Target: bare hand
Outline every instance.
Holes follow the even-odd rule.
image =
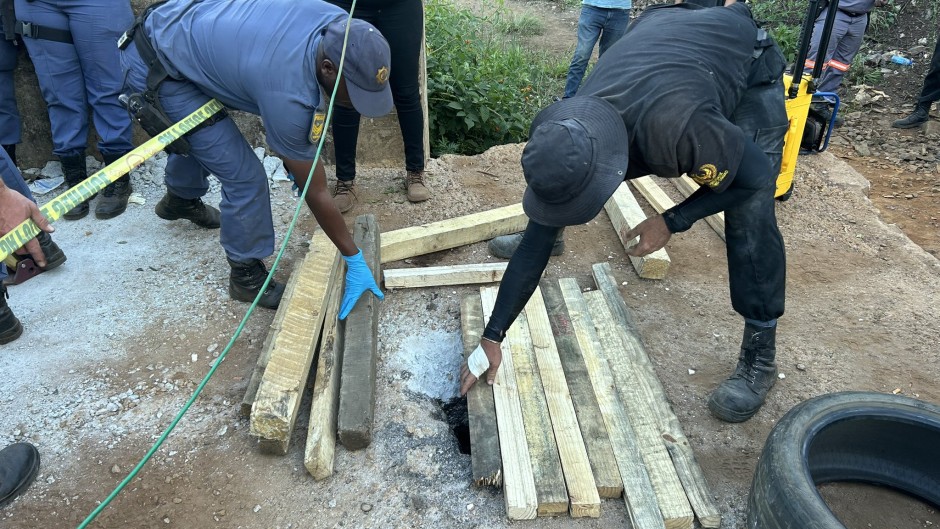
[[[481,345],[487,357],[490,366],[486,373],[486,380],[489,385],[493,385],[495,381],[496,375],[502,359],[502,353],[500,344],[486,340],[481,340]],[[461,396],[465,395],[477,380],[477,377],[470,371],[466,361],[461,366],[460,381],[460,392]]]
[[[639,242],[626,251],[628,255],[636,257],[642,257],[663,248],[668,242],[672,235],[661,215],[656,215],[645,220],[624,235],[624,240],[631,240],[639,236]]]
[[[32,219],[39,227],[43,231],[51,233],[55,230],[40,211],[36,204],[25,197],[17,191],[4,187],[0,187],[0,236],[4,235],[15,229],[19,224],[28,219]],[[45,267],[46,261],[38,241],[34,238],[27,242],[24,246],[39,267]]]

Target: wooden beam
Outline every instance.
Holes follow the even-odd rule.
[[[497,262],[495,263],[487,263],[398,269],[384,270],[384,280],[386,288],[407,288],[472,284],[493,283],[501,281],[508,262]]]
[[[606,203],[605,208],[618,235],[626,250],[634,245],[634,239],[626,239],[627,232],[647,218],[630,191],[626,183],[622,183]],[[648,279],[664,279],[670,265],[670,259],[663,248],[644,257],[636,257],[630,256],[631,261],[640,277]]]
[[[501,488],[502,484],[502,463],[500,452],[496,412],[492,387],[484,381],[473,385],[467,393],[467,397],[471,450],[471,464],[474,483],[476,486]],[[461,307],[461,322],[464,356],[466,359],[478,345],[484,328],[481,298],[479,292],[462,296]]]
[[[537,497],[528,447],[526,440],[518,389],[516,385],[513,361],[508,345],[504,341],[501,347],[503,355],[493,388],[495,406],[497,411],[498,431],[503,464],[503,487],[507,516],[510,520],[535,519],[537,515]],[[490,318],[495,302],[498,288],[494,287],[483,287],[480,291],[485,322]]]
[[[549,320],[567,383],[580,431],[586,448],[599,498],[619,498],[623,493],[623,483],[619,473],[605,423],[596,399],[582,354],[566,307],[560,289],[555,281],[543,280],[540,285]]]
[[[616,391],[608,363],[603,357],[594,325],[577,284],[573,279],[561,279],[559,284],[586,367],[611,443],[624,487],[624,498],[632,529],[661,529],[665,527],[650,477],[639,450],[634,430]]]
[[[337,432],[340,440],[347,449],[354,450],[365,448],[371,443],[374,417],[378,330],[380,302],[372,293],[367,291],[362,295],[346,318],[339,407],[337,422]],[[374,215],[368,214],[357,217],[353,233],[353,240],[362,253],[377,283],[381,277],[380,233]]]
[[[290,291],[285,290],[280,306],[285,312],[278,328],[270,330],[276,335],[270,341],[270,357],[260,383],[250,416],[250,434],[260,438],[260,445],[263,451],[279,454],[286,453],[299,409],[301,397],[306,384],[326,310],[327,295],[337,275],[339,252],[322,230],[316,230],[310,248],[301,266],[295,273],[298,277]]]
[[[336,434],[336,420],[340,382],[344,333],[344,322],[338,320],[343,291],[343,282],[336,279],[331,289],[324,324],[324,331],[320,343],[314,382],[304,457],[304,464],[309,473],[318,481],[333,475]]]
[[[699,185],[686,175],[683,175],[678,178],[674,179],[676,186],[685,197],[689,196],[699,188]],[[707,217],[705,219],[722,240],[725,240],[724,215],[723,211]]]
[[[483,241],[494,237],[524,231],[528,221],[520,203],[500,208],[441,221],[382,233],[382,262],[386,263]]]
[[[631,315],[621,295],[609,263],[593,264],[593,274],[596,282],[614,316],[616,322],[622,325],[625,332],[621,336],[625,344],[624,351],[639,368],[638,375],[647,381],[646,385],[653,393],[645,400],[653,406],[658,416],[661,434],[692,507],[701,525],[706,528],[719,528],[721,520],[720,512],[712,500],[712,496],[702,471],[695,457],[690,443],[684,434],[678,419],[672,409],[641,340],[633,327]]]
[[[555,342],[541,291],[537,287],[525,309],[535,355],[551,419],[551,424],[559,454],[570,501],[570,513],[572,517],[600,517],[600,500],[582,434],[572,402],[572,398]]]
[[[692,529],[693,512],[661,436],[658,419],[647,399],[651,393],[645,381],[639,377],[636,365],[622,354],[624,345],[617,331],[621,330],[614,320],[601,291],[591,291],[583,294],[604,353],[610,366],[614,381],[635,431],[639,449],[649,473],[667,529]]]
[[[675,206],[674,201],[661,189],[651,177],[644,176],[639,178],[630,180],[633,185],[650,204],[657,213],[661,213]]]
[[[521,405],[525,434],[528,444],[536,492],[538,516],[555,516],[568,512],[569,501],[557,445],[552,432],[552,423],[542,383],[540,378],[526,313],[522,311],[507,332],[504,341],[509,347]]]

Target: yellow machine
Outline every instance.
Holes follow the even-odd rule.
[[[793,75],[784,74],[783,81],[789,125],[785,138],[780,172],[776,182],[775,198],[782,201],[789,199],[793,190],[793,181],[798,155],[802,152],[822,152],[827,148],[839,107],[839,99],[836,94],[829,92],[816,92],[815,85],[821,74],[824,60],[817,60],[811,73],[803,74],[798,87],[793,85]],[[817,17],[825,6],[829,9],[822,31],[817,57],[825,57],[838,6],[838,0],[810,0],[804,22],[798,51],[793,70],[802,71],[813,34],[813,27]],[[831,114],[827,122],[819,115],[812,111],[811,104],[820,102],[832,105]],[[833,103],[827,103],[830,99]]]

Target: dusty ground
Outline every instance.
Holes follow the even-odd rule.
[[[707,415],[707,393],[731,371],[742,324],[729,305],[723,244],[705,224],[673,239],[668,248],[674,264],[668,279],[658,282],[639,280],[626,260],[605,215],[569,231],[567,254],[551,260],[549,277],[574,277],[587,288],[591,263],[610,261],[671,402],[696,452],[728,528],[741,527],[752,473],[765,439],[777,419],[798,402],[815,395],[844,390],[897,391],[940,405],[938,352],[940,264],[928,251],[938,252],[936,162],[936,140],[922,131],[894,132],[886,124],[904,113],[899,99],[848,121],[831,153],[800,157],[794,198],[777,208],[788,251],[788,313],[780,320],[779,355],[783,374],[767,405],[752,421],[739,425],[723,424]],[[227,267],[215,233],[157,219],[151,209],[162,193],[157,169],[134,175],[135,186],[147,202],[110,221],[59,222],[54,237],[70,257],[64,267],[11,289],[10,305],[26,326],[24,337],[0,350],[1,445],[20,439],[36,443],[43,455],[42,476],[22,498],[0,512],[0,527],[75,527],[130,471],[182,407],[230,339],[248,306],[227,299]],[[287,457],[261,456],[237,409],[274,312],[256,311],[204,391],[151,462],[90,527],[274,528],[335,527],[506,527],[501,493],[471,488],[469,457],[460,453],[437,402],[456,393],[454,376],[459,354],[459,298],[469,287],[388,292],[381,321],[380,372],[375,444],[363,452],[338,451],[335,477],[323,482],[312,481],[301,464],[306,419],[302,417]],[[396,171],[377,169],[362,174],[360,204],[349,216],[374,212],[383,231],[517,202],[523,186],[518,163],[521,146],[503,146],[477,157],[447,157],[431,162],[429,174],[435,200],[418,206],[405,202]],[[824,494],[849,527],[917,528],[940,524],[940,515],[932,507],[866,486],[824,486]],[[605,501],[601,520],[556,519],[514,524],[538,527],[606,527],[627,525],[621,501]],[[392,267],[489,261],[483,243],[388,265]],[[284,281],[315,225],[304,208],[277,275]],[[272,191],[276,230],[282,238],[297,202],[281,182]],[[555,9],[550,27],[572,33],[577,11]],[[863,157],[854,146],[866,140],[873,154]],[[523,9],[552,9],[548,4],[525,4]]]

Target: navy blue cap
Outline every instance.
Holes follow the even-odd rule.
[[[384,36],[370,23],[356,19],[351,19],[342,76],[345,80],[352,104],[359,113],[368,117],[379,117],[388,114],[393,108],[392,95],[388,81],[390,72],[390,48]],[[347,20],[345,17],[328,24],[323,37],[323,49],[327,58],[339,65],[346,31]]]

